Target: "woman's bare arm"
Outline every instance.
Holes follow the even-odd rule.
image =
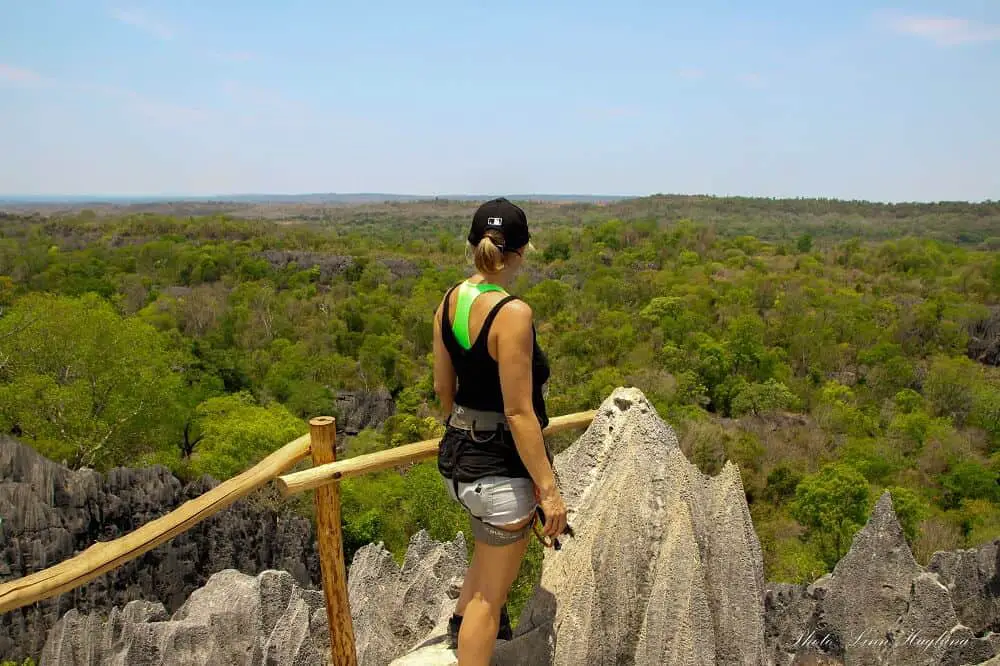
[[[441,317],[442,307],[447,305],[443,302],[435,313],[434,318],[434,343],[433,347],[434,363],[434,389],[440,403],[442,411],[442,418],[446,419],[451,412],[457,387],[457,378],[447,349],[443,341],[441,326]]]
[[[542,431],[532,401],[532,372],[533,344],[532,313],[530,307],[522,301],[513,301],[500,311],[497,318],[498,325],[493,328],[497,333],[497,357],[505,414],[511,429],[519,455],[536,486],[546,518],[545,533],[551,536],[560,534],[566,523],[566,510],[556,485],[554,474],[546,453]]]

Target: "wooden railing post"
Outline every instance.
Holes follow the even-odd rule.
[[[347,586],[341,525],[340,489],[338,483],[334,481],[315,490],[315,502],[318,542],[322,579],[328,619],[332,662],[333,666],[356,666],[357,662],[354,636]],[[313,465],[335,462],[335,418],[327,416],[310,419],[311,452]]]

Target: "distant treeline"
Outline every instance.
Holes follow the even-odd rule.
[[[614,218],[629,221],[675,222],[684,219],[711,226],[723,236],[751,235],[766,240],[789,240],[807,232],[819,239],[889,239],[909,235],[1000,250],[1000,201],[981,202],[889,203],[827,199],[790,199],[669,195],[636,198],[594,197],[595,201],[581,201],[575,196],[528,197],[512,197],[525,207],[533,223],[575,225]],[[417,201],[366,195],[305,195],[259,201],[252,194],[239,201],[199,200],[72,204],[64,203],[6,206],[7,210],[21,208],[15,214],[72,215],[85,210],[112,216],[147,213],[180,216],[228,215],[232,217],[323,222],[333,224],[408,223],[423,219],[452,222],[452,226],[466,224],[478,200],[470,199],[427,198]]]

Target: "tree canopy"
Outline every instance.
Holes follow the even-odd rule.
[[[890,489],[913,550],[924,563],[934,550],[970,546],[1000,535],[1000,375],[994,366],[1000,355],[1000,203],[878,204],[867,202],[657,196],[605,204],[525,203],[536,247],[512,289],[533,307],[539,341],[553,365],[547,400],[551,415],[595,408],[617,385],[638,385],[679,433],[684,451],[705,473],[715,473],[727,459],[738,463],[771,580],[812,580],[840,557],[883,489]],[[431,378],[433,312],[447,288],[471,272],[462,255],[473,202],[436,201],[348,206],[268,206],[216,203],[0,215],[0,428],[75,468],[164,463],[183,476],[231,476],[306,430],[305,418],[335,411],[340,392],[387,392],[396,406],[392,418],[346,442],[348,456],[436,436],[441,430]],[[399,555],[411,532],[422,527],[443,538],[466,526],[430,464],[343,483],[348,552],[369,540],[382,540]]]

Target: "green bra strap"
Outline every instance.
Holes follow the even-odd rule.
[[[467,350],[471,348],[472,344],[470,339],[469,318],[473,302],[480,294],[490,292],[504,292],[503,288],[497,285],[486,283],[474,284],[466,281],[459,286],[456,309],[453,325],[453,331],[460,345]]]

